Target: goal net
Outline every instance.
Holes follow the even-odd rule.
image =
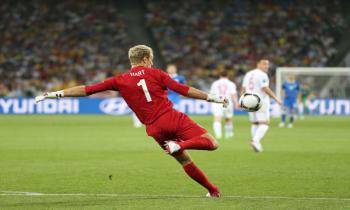
[[[300,93],[301,95],[301,99],[298,104],[298,109],[299,113],[319,115],[346,115],[350,116],[350,68],[330,68],[308,67],[284,67],[276,69],[276,90],[277,96],[282,97],[283,92],[282,87],[283,83],[288,79],[289,75],[294,75],[299,82],[301,87]]]

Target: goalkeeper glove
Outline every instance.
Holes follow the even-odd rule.
[[[221,96],[218,96],[214,94],[208,94],[207,99],[208,102],[221,103],[223,104],[223,107],[227,107],[228,103],[228,99],[225,98]]]
[[[37,103],[44,100],[48,98],[48,99],[63,98],[64,96],[64,91],[62,90],[54,92],[49,92],[45,93],[42,95],[36,96],[35,98],[35,102]]]

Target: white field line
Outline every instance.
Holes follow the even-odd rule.
[[[0,191],[0,196],[49,196],[56,197],[54,196],[61,197],[59,196],[68,197],[113,197],[146,198],[204,198],[204,196],[178,195],[157,195],[135,194],[116,194],[110,193],[112,194],[102,193],[98,194],[90,193],[48,193],[32,192],[10,191]],[[302,197],[280,196],[251,196],[229,195],[223,195],[222,198],[243,199],[274,200],[313,200],[346,201],[350,201],[350,198],[330,197]]]

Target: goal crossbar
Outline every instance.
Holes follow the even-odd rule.
[[[329,75],[334,76],[345,75],[349,75],[350,77],[350,68],[338,67],[278,67],[276,71],[276,93],[279,98],[281,98],[282,86],[282,75],[285,74],[309,75],[314,75],[318,76]]]

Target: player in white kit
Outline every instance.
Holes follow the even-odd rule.
[[[136,128],[141,128],[142,127],[142,123],[141,122],[138,118],[135,113],[132,113],[133,126]]]
[[[270,97],[272,97],[277,103],[281,105],[281,101],[273,92],[269,87],[269,79],[267,74],[269,67],[269,60],[263,59],[257,62],[257,68],[250,71],[244,76],[241,92],[242,94],[246,92],[250,93],[254,93],[258,94],[261,98],[262,102],[262,106],[259,111],[255,112],[250,112],[249,117],[251,124],[251,133],[252,139],[251,144],[253,148],[256,152],[262,152],[263,150],[260,142],[266,133],[269,127],[270,115]]]
[[[225,138],[233,137],[234,134],[232,121],[234,106],[238,108],[239,107],[237,97],[237,89],[235,83],[229,80],[227,76],[228,76],[226,71],[223,71],[220,75],[219,79],[213,82],[212,87],[211,85],[210,93],[222,96],[223,97],[229,99],[229,105],[225,108],[221,105],[217,106],[217,104],[212,104],[212,112],[214,116],[213,128],[216,138],[222,138],[222,126],[221,122],[224,117],[225,121],[225,128],[224,126],[225,134]]]

